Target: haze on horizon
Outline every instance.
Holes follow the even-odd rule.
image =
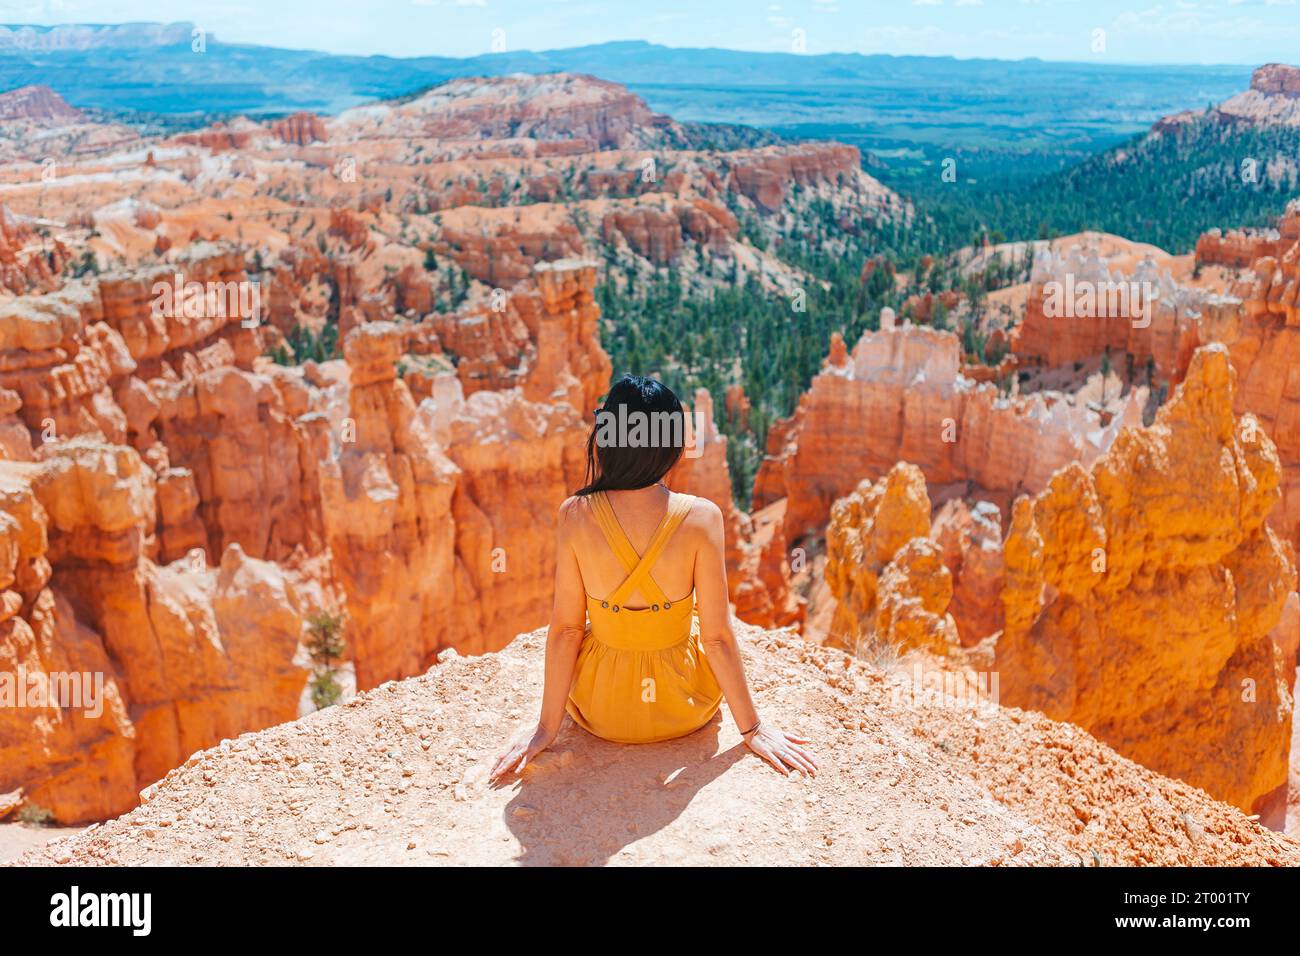
[[[164,5],[148,0],[0,0],[0,23],[42,25],[189,20],[225,41],[357,55],[469,57],[504,50],[552,50],[620,40],[641,40],[673,47],[715,47],[760,52],[892,54],[1124,63],[1257,65],[1266,62],[1294,62],[1300,43],[1300,8],[1295,0],[1091,0],[716,0],[706,8],[687,0],[658,0],[646,4],[621,0],[370,0],[278,0],[273,4],[224,0],[171,0]]]

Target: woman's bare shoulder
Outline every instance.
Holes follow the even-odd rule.
[[[724,520],[722,510],[716,503],[709,499],[701,496],[689,496],[692,498],[691,509],[683,520],[683,525],[692,531],[707,537],[721,532],[724,526]]]
[[[573,495],[565,499],[558,509],[557,528],[560,535],[565,536],[573,533],[583,526],[588,517],[590,506],[585,496]]]
[[[721,519],[722,515],[720,507],[710,499],[699,495],[685,495],[691,502],[691,511],[687,514],[688,519],[705,520]]]

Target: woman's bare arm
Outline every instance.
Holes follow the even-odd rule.
[[[558,522],[556,556],[555,594],[548,631],[545,664],[545,683],[539,725],[557,734],[565,712],[565,706],[572,683],[577,658],[585,634],[586,608],[585,590],[571,536],[571,510],[576,507],[576,499],[570,499],[561,507]]]
[[[725,565],[725,535],[721,511],[714,503],[702,500],[696,507],[707,509],[708,516],[705,540],[696,555],[695,587],[701,639],[710,665],[724,694],[733,718],[740,730],[746,730],[758,722],[758,716],[749,691],[731,620]]]
[[[543,698],[539,720],[535,728],[528,728],[515,738],[494,765],[491,776],[495,780],[515,769],[521,772],[530,760],[553,742],[561,726],[578,656],[584,636],[586,615],[585,591],[571,537],[573,510],[577,505],[576,499],[570,498],[561,506],[557,523],[555,593],[547,637]]]
[[[738,727],[744,734],[745,744],[785,775],[794,768],[815,776],[816,763],[802,747],[808,741],[766,726],[760,720],[749,690],[739,649],[732,626],[725,563],[725,530],[720,509],[711,502],[703,500],[697,507],[706,508],[707,518],[704,540],[696,554],[695,585],[701,640],[708,660]]]

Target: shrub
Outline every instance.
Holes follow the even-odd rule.
[[[53,814],[48,810],[34,803],[24,803],[17,813],[15,818],[21,823],[34,826],[46,826],[54,822]]]
[[[311,616],[307,623],[308,637],[306,646],[314,666],[310,685],[313,704],[318,711],[339,702],[342,695],[342,688],[336,679],[337,665],[345,653],[346,643],[343,636],[345,615],[322,610]]]

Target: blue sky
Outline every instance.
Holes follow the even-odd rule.
[[[737,49],[789,52],[801,38],[804,53],[847,52],[1089,60],[1135,63],[1258,63],[1300,61],[1300,7],[1295,0],[1163,0],[1156,2],[1101,0],[244,0],[0,0],[0,21],[11,23],[117,22],[147,20],[191,20],[225,40],[358,54],[467,56],[490,51],[494,40],[510,49],[550,49],[623,39],[641,39],[673,46],[716,46]],[[1094,50],[1096,32],[1104,30],[1104,50]]]

